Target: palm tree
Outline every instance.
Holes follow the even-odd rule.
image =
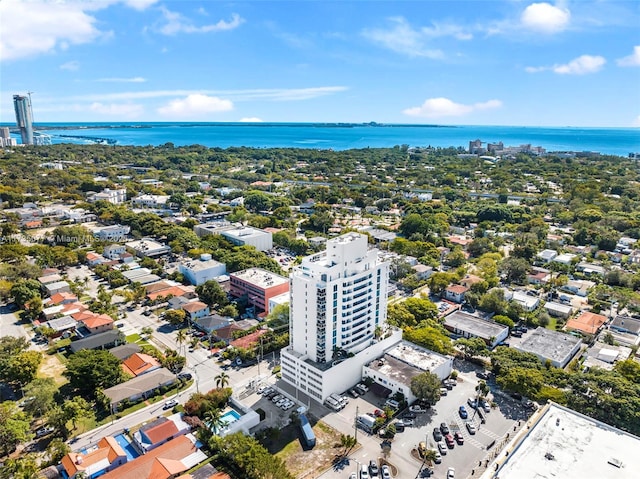
[[[434,464],[437,457],[437,454],[435,449],[427,449],[424,454],[423,458],[425,463],[429,462],[432,464]]]
[[[182,347],[186,340],[187,336],[187,334],[186,329],[181,329],[177,331],[176,336],[176,340],[179,346],[179,348]]]
[[[356,446],[357,442],[356,438],[354,436],[342,434],[340,440],[340,444],[344,449],[343,456],[348,456],[349,452]]]
[[[229,376],[223,371],[215,377],[216,388],[219,389],[223,388],[229,384]]]
[[[195,337],[193,337],[189,342],[189,344],[190,348],[194,350],[199,348],[200,344],[199,338]]]
[[[220,409],[213,408],[206,411],[204,415],[204,421],[209,431],[213,432],[217,432],[224,425],[221,419]]]

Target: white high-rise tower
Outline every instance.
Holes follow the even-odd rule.
[[[386,330],[387,300],[389,265],[378,258],[377,250],[369,249],[366,235],[350,233],[328,241],[325,252],[306,257],[290,276],[290,345],[282,351],[282,371],[283,379],[317,399],[324,400],[330,393],[344,390],[359,379],[363,364],[401,338],[401,332],[393,331],[382,342],[376,339],[376,329]]]

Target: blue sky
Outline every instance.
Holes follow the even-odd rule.
[[[12,94],[32,91],[35,122],[188,121],[361,122],[490,125],[640,127],[640,2],[636,0],[589,0],[537,2],[516,0],[420,1],[195,1],[117,0],[54,1],[0,0],[0,122],[13,122]]]

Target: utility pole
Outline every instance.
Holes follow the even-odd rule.
[[[356,444],[357,444],[357,433],[358,429],[357,424],[357,420],[358,416],[359,408],[360,407],[356,406],[356,414],[354,422],[354,428],[355,432],[354,436]]]

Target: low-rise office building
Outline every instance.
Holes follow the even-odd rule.
[[[93,234],[96,239],[103,241],[109,241],[120,242],[125,240],[130,232],[130,227],[125,225],[113,225],[111,226],[101,227],[93,230]]]
[[[289,279],[271,272],[258,268],[250,268],[248,269],[230,274],[230,294],[238,298],[246,296],[248,303],[261,311],[269,312],[269,299],[289,291]]]
[[[480,477],[482,479],[547,479],[570,478],[600,478],[635,479],[640,469],[640,438],[609,425],[554,403],[549,403],[532,418],[528,427],[515,436],[505,448],[509,455],[501,454],[495,462],[488,467]]]
[[[494,321],[483,319],[461,311],[456,311],[444,318],[444,327],[454,334],[467,338],[477,337],[483,339],[487,344],[489,348],[493,348],[508,337],[509,331],[508,327]]]
[[[125,243],[127,247],[132,249],[138,257],[154,257],[161,256],[170,252],[171,248],[167,245],[158,242],[150,238],[142,238],[142,239]]]
[[[550,362],[552,366],[563,368],[567,365],[580,349],[582,343],[581,339],[569,334],[550,330],[542,327],[538,327],[527,335],[520,344],[514,345],[513,348],[523,352],[535,354],[543,363]]]
[[[425,372],[431,372],[442,380],[450,376],[453,366],[453,358],[449,356],[444,356],[406,341],[402,341],[385,352],[382,356],[371,361],[363,366],[363,377],[368,377],[389,390],[391,395],[401,392],[409,403],[413,403],[416,399],[411,390],[411,381],[413,377]]]
[[[241,227],[223,231],[220,234],[232,243],[238,246],[248,245],[253,246],[259,251],[267,251],[273,247],[272,234],[263,230],[255,228],[243,226]]]
[[[217,261],[212,259],[210,254],[202,254],[199,260],[190,260],[180,263],[178,267],[179,272],[184,275],[190,284],[197,286],[221,276],[226,274],[226,265]]]

